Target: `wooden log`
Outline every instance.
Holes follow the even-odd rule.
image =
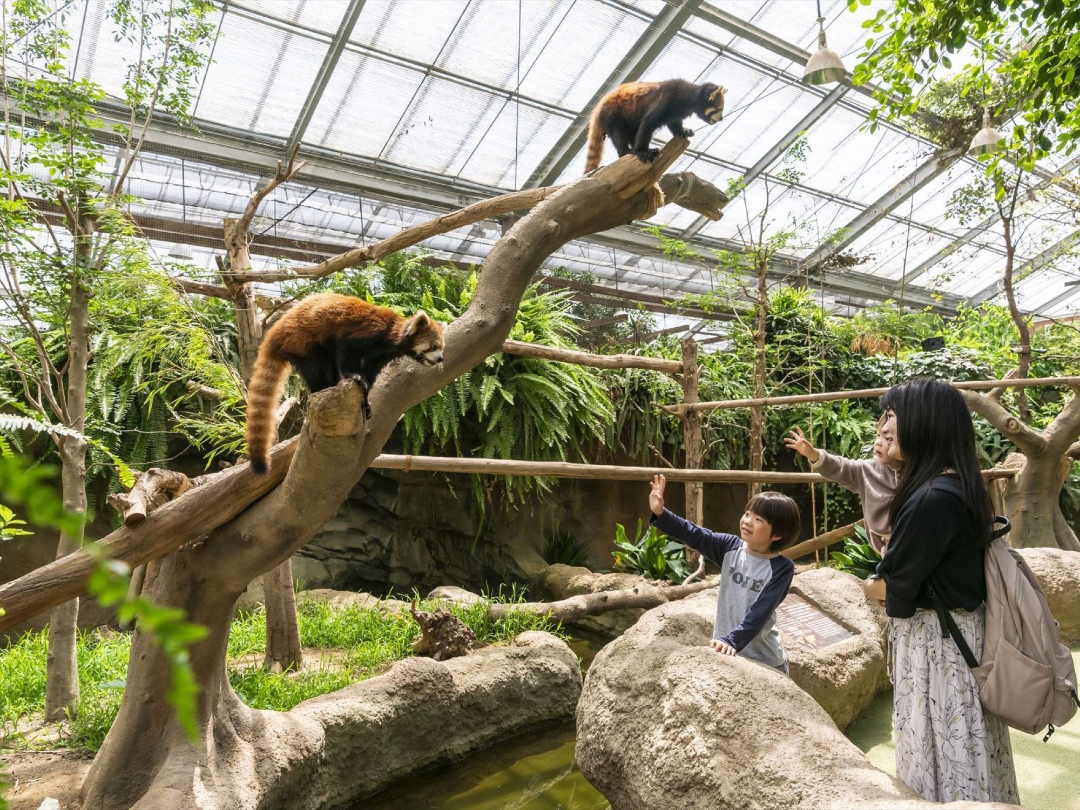
[[[171,501],[148,515],[145,521],[134,527],[124,526],[111,533],[98,543],[109,557],[125,562],[132,569],[159,557],[220,525],[275,488],[285,476],[298,444],[298,437],[274,447],[271,452],[272,464],[268,474],[260,476],[254,474],[246,464],[238,465],[213,476],[213,483],[193,488],[182,498]],[[87,580],[95,568],[96,558],[86,551],[77,551],[0,586],[0,605],[6,612],[0,619],[0,633],[27,619],[85,593]]]
[[[782,551],[781,555],[793,560],[798,559],[834,543],[839,542],[849,537],[855,536],[855,523],[853,523],[830,531],[788,548]]]
[[[742,408],[761,406],[779,406],[803,403],[879,397],[888,391],[888,387],[811,394],[736,400],[703,402],[692,405],[681,404],[660,406],[662,410],[680,415],[691,409],[700,411]],[[954,387],[961,390],[992,389],[1002,387],[1063,386],[1080,387],[1080,377],[1072,376],[1060,377],[948,382]]]
[[[374,468],[447,473],[510,475],[607,480],[648,481],[655,475],[664,474],[669,481],[696,481],[718,483],[821,483],[827,480],[815,473],[732,470],[682,469],[585,464],[565,462],[537,462],[527,461],[381,454],[369,465]],[[1005,469],[982,470],[985,479],[1012,477],[1017,471]]]
[[[149,513],[186,492],[191,486],[191,482],[186,475],[176,471],[152,468],[144,472],[137,473],[135,483],[129,492],[112,494],[107,499],[109,504],[123,515],[125,526],[136,526],[143,522]]]
[[[493,621],[513,612],[550,616],[554,620],[564,622],[574,621],[585,616],[596,615],[610,611],[630,608],[647,609],[678,600],[718,585],[720,578],[715,577],[684,585],[653,584],[645,580],[633,588],[577,595],[566,599],[553,602],[521,603],[493,603],[489,609],[489,616]]]
[[[608,355],[598,355],[512,340],[506,340],[502,347],[502,352],[515,355],[535,357],[548,360],[606,369],[634,368],[658,371],[671,374],[682,374],[682,364],[676,361],[622,354]]]

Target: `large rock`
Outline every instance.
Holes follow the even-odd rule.
[[[680,810],[826,808],[908,808],[930,806],[897,779],[877,770],[841,732],[822,707],[785,675],[743,658],[719,655],[703,644],[712,623],[703,610],[711,601],[708,590],[702,595],[651,610],[638,623],[599,653],[590,668],[577,710],[577,761],[585,776],[610,800],[613,810]],[[961,802],[957,807],[1006,807]]]
[[[825,647],[813,648],[784,639],[792,679],[818,703],[841,729],[846,727],[872,702],[876,695],[889,687],[884,631],[885,614],[866,599],[858,578],[828,567],[795,575],[791,592],[802,597],[856,635]]]
[[[604,574],[592,572],[588,568],[554,564],[544,569],[537,578],[537,583],[544,597],[551,602],[583,594],[594,593],[633,588],[643,581],[642,576],[625,573],[614,573]],[[644,614],[645,609],[623,609],[592,616],[586,616],[566,624],[592,632],[609,639],[620,635]]]
[[[460,758],[499,739],[547,722],[572,718],[581,687],[581,675],[577,657],[564,642],[547,633],[529,632],[519,635],[512,646],[487,648],[443,663],[418,657],[399,662],[386,674],[327,695],[308,700],[283,715],[266,712],[269,722],[282,722],[281,742],[260,765],[258,799],[245,807],[301,809],[352,806],[358,800],[420,769]]]
[[[1019,549],[1019,551],[1038,580],[1053,615],[1059,623],[1061,642],[1071,646],[1080,644],[1080,552],[1046,548]]]

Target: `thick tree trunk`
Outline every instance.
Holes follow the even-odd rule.
[[[1008,541],[1015,548],[1053,547],[1080,552],[1080,543],[1060,510],[1061,489],[1073,463],[1072,458],[1048,452],[1031,456],[1013,453],[1004,461],[1005,465],[1019,469],[1019,473],[1012,479],[1004,479],[1003,498],[1006,513],[1013,525]]]
[[[766,363],[766,323],[768,312],[767,266],[758,267],[757,308],[753,337],[755,349],[752,382],[752,397],[756,399],[765,397]],[[763,469],[763,446],[764,410],[762,406],[757,405],[750,408],[750,471],[759,471]],[[754,483],[750,485],[751,498],[761,491],[760,483]]]
[[[52,722],[75,714],[79,698],[79,687],[76,651],[79,599],[74,599],[55,608],[50,614],[45,717]],[[85,430],[85,408],[89,349],[89,313],[90,291],[77,273],[73,276],[71,289],[66,402],[67,425],[80,433]],[[61,462],[62,497],[65,510],[72,515],[85,515],[87,507],[85,465],[86,443],[80,439],[64,436],[56,438]],[[85,268],[88,263],[93,226],[90,220],[72,224],[75,237],[75,256],[77,268]],[[83,531],[81,526],[76,535],[61,533],[57,550],[57,559],[73,552],[82,545]]]
[[[228,272],[225,276],[226,285],[233,297],[233,304],[238,330],[237,334],[242,378],[245,386],[250,383],[262,336],[262,328],[255,299],[254,284],[241,280],[251,269],[246,218],[226,218],[224,224],[225,243],[229,260]],[[272,671],[298,670],[302,663],[302,652],[293,586],[292,566],[290,558],[282,562],[280,566],[263,577],[266,629],[266,645],[264,667]]]
[[[166,664],[152,640],[139,630],[135,635],[122,708],[84,783],[83,810],[179,807],[235,807],[241,787],[277,771],[292,752],[282,742],[291,716],[250,710],[242,705],[227,682],[225,656],[234,601],[252,579],[284,562],[333,516],[346,495],[389,438],[401,414],[498,350],[510,332],[521,297],[543,259],[568,241],[652,215],[657,198],[649,189],[689,144],[685,139],[673,139],[651,165],[628,156],[560,190],[535,208],[496,244],[485,261],[470,309],[446,328],[446,361],[435,369],[404,360],[385,370],[370,393],[371,420],[359,419],[360,392],[349,382],[312,396],[293,460],[281,485],[205,538],[164,557],[146,592],[158,604],[185,607],[191,620],[208,626],[211,635],[190,650],[199,689],[198,722],[203,737],[197,745],[188,744],[163,696],[169,679]]]

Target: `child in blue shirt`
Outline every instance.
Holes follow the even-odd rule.
[[[740,536],[712,531],[679,517],[664,507],[665,475],[653,477],[649,499],[650,508],[653,513],[650,523],[673,539],[695,549],[706,558],[721,567],[721,581],[711,645],[720,653],[730,655],[738,654],[788,673],[787,661],[775,626],[775,610],[786,596],[794,574],[794,563],[778,553],[796,541],[801,527],[798,505],[790,497],[777,492],[762,492],[750,500],[740,521]]]

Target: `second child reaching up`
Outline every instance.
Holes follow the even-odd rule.
[[[788,673],[788,664],[775,625],[775,611],[786,595],[794,574],[794,563],[778,553],[798,539],[800,524],[799,508],[792,499],[778,492],[763,492],[751,499],[740,521],[740,536],[715,532],[679,517],[664,507],[665,475],[653,476],[649,500],[653,515],[649,522],[673,539],[698,551],[705,558],[721,567],[721,582],[711,645],[719,652],[728,655],[738,654]]]
[[[892,531],[890,509],[898,484],[898,461],[889,455],[889,440],[884,431],[885,415],[879,418],[872,459],[858,460],[849,459],[815,448],[798,427],[791,430],[789,436],[784,439],[785,445],[806,458],[815,472],[859,495],[862,504],[864,525],[871,545],[883,555]]]

